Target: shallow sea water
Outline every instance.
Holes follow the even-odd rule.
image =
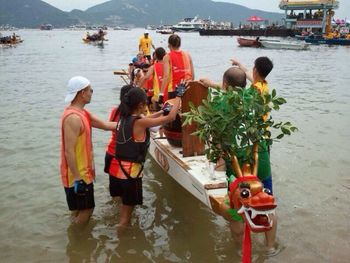
[[[0,142],[0,172],[2,181],[0,185],[0,248],[1,262],[222,262],[240,262],[226,222],[218,217],[178,185],[150,159],[146,163],[144,182],[144,204],[135,210],[131,227],[121,235],[116,232],[118,217],[117,205],[109,200],[108,178],[103,172],[104,153],[110,132],[93,130],[93,138],[97,176],[95,187],[96,208],[89,226],[82,231],[69,226],[69,214],[59,176],[60,118],[64,105],[64,98],[68,79],[75,75],[83,75],[91,80],[94,91],[92,102],[86,108],[101,118],[107,119],[112,106],[118,104],[119,91],[124,81],[112,74],[113,70],[125,68],[133,56],[137,53],[138,39],[142,33],[142,28],[129,31],[109,31],[107,36],[109,40],[103,48],[81,43],[84,32],[56,30],[51,31],[21,30],[17,32],[25,41],[15,48],[0,48],[0,105],[1,109]],[[350,255],[350,180],[348,175],[350,147],[348,141],[350,137],[350,76],[348,72],[350,48],[333,46],[311,46],[310,51],[289,51],[243,48],[238,47],[235,37],[202,37],[195,33],[183,33],[182,38],[182,47],[191,53],[195,66],[196,78],[208,77],[219,82],[225,69],[230,66],[229,59],[234,56],[251,68],[256,57],[265,55],[271,57],[275,66],[268,78],[271,87],[289,102],[278,112],[274,113],[274,119],[290,120],[299,128],[299,132],[272,146],[271,156],[275,196],[278,202],[278,242],[283,249],[279,255],[269,258],[263,257],[263,237],[259,233],[253,236],[254,262],[348,262]],[[167,36],[150,32],[156,46],[167,47]]]

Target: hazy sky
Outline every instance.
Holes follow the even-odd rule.
[[[65,11],[69,11],[73,9],[78,9],[85,10],[90,7],[100,3],[107,2],[107,0],[42,0],[60,9]],[[280,12],[282,11],[278,8],[279,0],[216,0],[215,1],[235,3],[251,8],[269,11]],[[340,8],[336,12],[336,18],[346,18],[350,19],[350,0],[339,0],[340,4]]]

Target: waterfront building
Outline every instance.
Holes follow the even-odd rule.
[[[285,10],[285,27],[290,29],[294,29],[314,31],[318,31],[324,33],[331,32],[331,23],[334,12],[333,10],[339,8],[339,1],[331,0],[282,0],[279,5],[280,9]]]

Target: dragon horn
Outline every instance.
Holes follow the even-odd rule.
[[[250,164],[246,162],[246,164],[245,162],[242,166],[243,174],[243,176],[247,176],[252,175],[251,169],[251,165]]]
[[[237,158],[234,154],[231,160],[232,167],[234,171],[237,176],[236,176],[237,178],[242,177],[242,172]]]
[[[252,174],[255,176],[257,176],[258,166],[258,143],[254,143],[253,146],[252,152],[254,163],[252,169]]]

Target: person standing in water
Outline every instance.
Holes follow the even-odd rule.
[[[124,97],[120,105],[120,118],[117,125],[116,148],[116,153],[115,158],[119,164],[119,168],[115,177],[113,186],[116,190],[121,198],[122,202],[120,213],[119,227],[126,227],[130,222],[134,206],[143,204],[142,180],[143,174],[143,165],[145,161],[150,142],[150,135],[149,128],[163,125],[174,120],[179,109],[181,100],[180,98],[183,94],[185,89],[178,89],[177,96],[173,103],[172,109],[165,108],[161,111],[149,116],[144,116],[147,106],[147,95],[142,89],[134,87]]]
[[[70,79],[68,83],[68,89],[65,101],[69,106],[65,108],[61,120],[61,159],[60,170],[62,183],[65,190],[66,198],[69,209],[72,213],[71,218],[73,223],[80,224],[86,223],[91,216],[95,206],[94,195],[94,187],[93,183],[95,176],[95,172],[92,141],[91,138],[91,127],[107,130],[114,130],[116,126],[117,122],[107,122],[101,120],[91,113],[84,109],[85,105],[90,103],[92,97],[93,91],[89,80],[81,76],[77,76]]]
[[[139,40],[139,50],[141,53],[142,51],[144,55],[147,59],[149,64],[151,61],[151,46],[154,50],[155,49],[155,45],[154,47],[152,40],[149,36],[149,32],[146,30],[143,35]]]

